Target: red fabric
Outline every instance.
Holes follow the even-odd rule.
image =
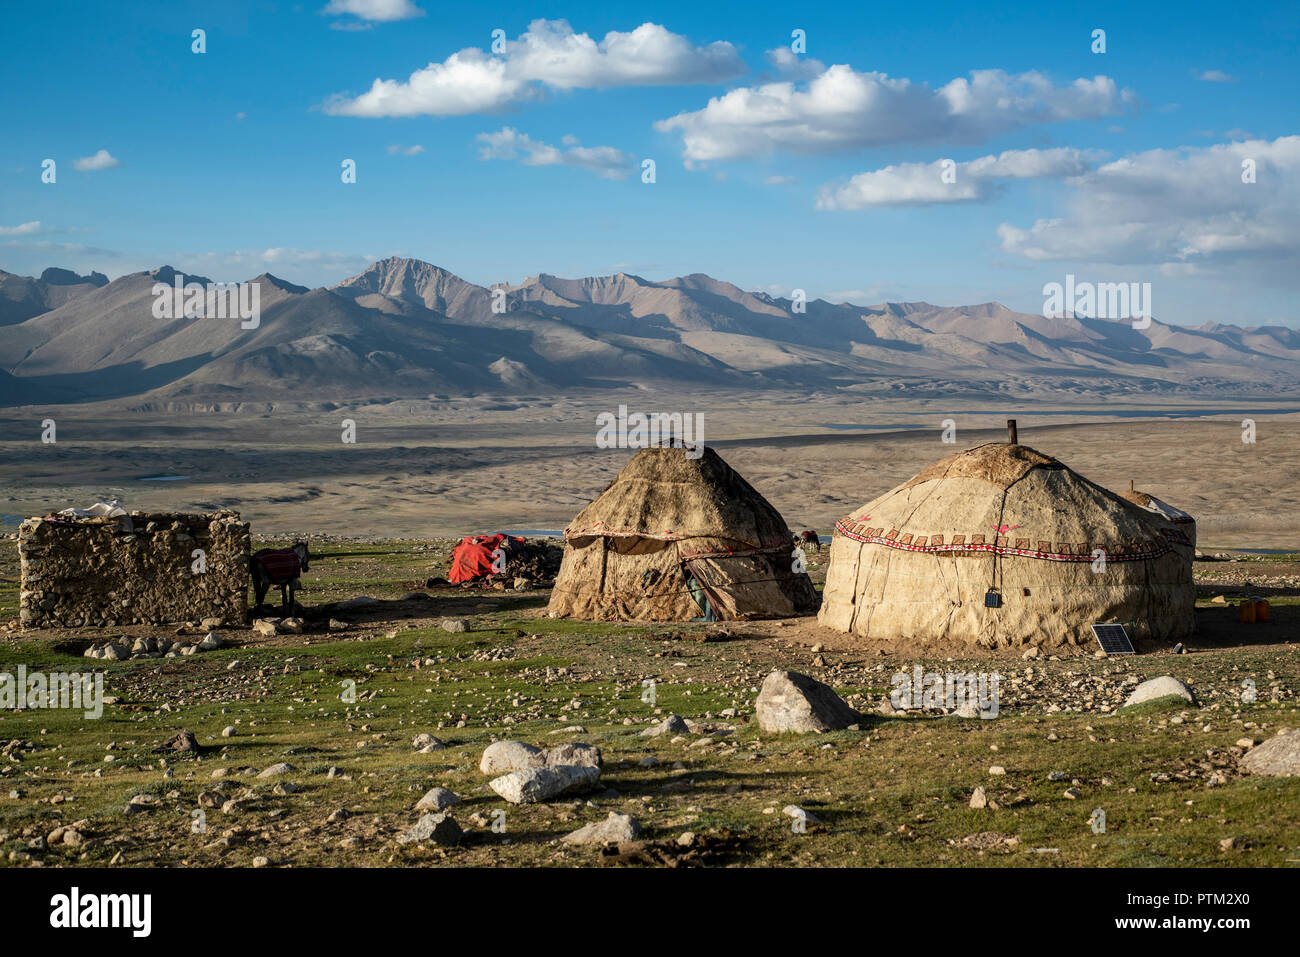
[[[493,575],[493,552],[507,542],[522,545],[525,540],[520,537],[507,536],[503,534],[472,536],[464,538],[454,550],[448,578],[452,583],[459,583]]]
[[[253,557],[259,561],[266,570],[271,581],[278,582],[290,580],[299,577],[301,570],[299,559],[295,552],[290,549],[264,549],[254,553]]]

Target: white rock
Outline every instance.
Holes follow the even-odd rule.
[[[495,742],[487,747],[483,753],[480,763],[480,771],[485,774],[499,775],[530,768],[539,768],[545,766],[545,752],[538,748],[519,741],[508,740]]]
[[[605,820],[588,824],[564,836],[562,840],[569,844],[614,843],[636,840],[642,831],[638,821],[629,815],[611,811]]]
[[[1132,706],[1165,697],[1176,696],[1190,703],[1196,703],[1196,699],[1190,688],[1180,680],[1170,676],[1163,676],[1140,683],[1126,700],[1124,707]]]
[[[448,788],[436,787],[427,792],[415,805],[415,810],[425,810],[440,811],[451,806],[462,803],[462,799]]]
[[[538,767],[515,771],[492,780],[489,785],[497,794],[510,803],[519,804],[536,803],[567,794],[591,789],[598,783],[600,776],[599,768],[584,766],[560,766],[555,768]]]

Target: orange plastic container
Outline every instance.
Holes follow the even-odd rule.
[[[1242,600],[1239,605],[1239,621],[1242,623],[1254,623],[1256,620],[1255,602],[1251,600]]]
[[[1255,601],[1255,622],[1269,622],[1269,601],[1261,599]]]

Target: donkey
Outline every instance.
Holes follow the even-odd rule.
[[[262,607],[270,585],[278,585],[281,590],[283,612],[291,615],[296,607],[295,592],[301,587],[300,574],[309,570],[310,553],[306,541],[300,541],[285,549],[262,549],[250,555],[250,570],[255,592],[255,607]]]

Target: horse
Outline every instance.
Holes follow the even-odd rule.
[[[262,549],[250,555],[250,570],[255,592],[255,608],[262,608],[268,588],[273,584],[280,586],[282,597],[282,611],[291,615],[296,607],[295,592],[301,587],[300,574],[309,570],[310,553],[306,541],[300,541],[285,549]]]
[[[804,530],[799,536],[797,542],[800,546],[820,552],[822,546],[819,538],[815,530]]]

